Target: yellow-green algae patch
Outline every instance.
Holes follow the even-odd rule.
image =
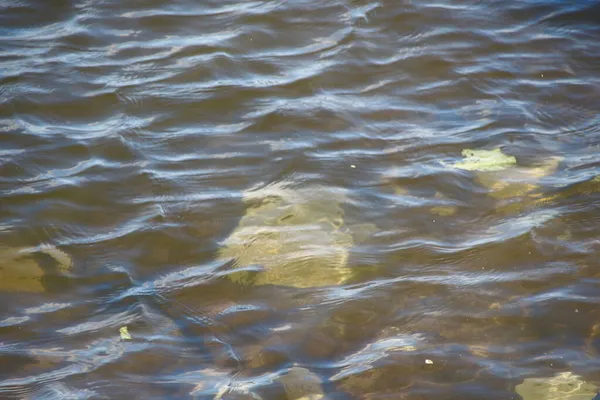
[[[500,148],[492,150],[486,150],[482,149],[478,150],[474,149],[464,149],[462,152],[464,159],[454,164],[455,168],[472,171],[501,171],[516,165],[517,162],[515,157],[503,153]]]

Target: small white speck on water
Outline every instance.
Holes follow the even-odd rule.
[[[425,363],[430,365],[433,364],[433,361],[429,359],[427,359],[426,358]]]
[[[350,165],[351,168],[356,168],[356,166],[354,165]]]

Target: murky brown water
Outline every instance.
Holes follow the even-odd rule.
[[[600,178],[600,8],[597,1],[266,1],[79,1],[5,0],[0,5],[0,396],[5,399],[211,399],[215,398],[296,399],[522,399],[518,386],[527,378],[544,378],[570,373],[600,387]],[[507,156],[502,170],[482,172],[454,167],[470,161],[463,149],[496,150]],[[120,338],[121,327],[127,327],[131,340]]]

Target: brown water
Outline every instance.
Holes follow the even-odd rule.
[[[600,76],[600,7],[596,1],[391,1],[128,1],[4,0],[0,10],[0,399],[187,399],[240,398],[285,399],[521,399],[514,388],[527,378],[542,378],[570,372],[600,387],[600,212]],[[450,167],[462,159],[462,149],[498,149],[517,158],[517,166],[488,175]],[[263,191],[291,196],[300,223],[274,218],[267,237],[259,205]],[[243,246],[266,253],[265,258],[224,251],[245,221],[253,221]],[[300,230],[303,242],[292,253],[287,248]],[[119,329],[126,325],[132,340],[120,339]],[[247,280],[231,279],[242,266]]]

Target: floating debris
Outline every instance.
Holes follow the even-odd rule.
[[[124,340],[132,340],[132,338],[128,331],[128,330],[127,326],[124,326],[119,329],[121,339]]]

